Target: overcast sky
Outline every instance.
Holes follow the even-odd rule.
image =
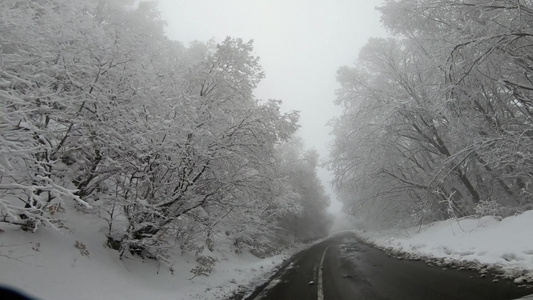
[[[353,65],[356,61],[359,51],[370,37],[384,36],[385,32],[379,21],[381,15],[374,9],[383,1],[375,0],[158,0],[163,19],[168,22],[167,33],[170,38],[181,42],[185,45],[194,40],[207,41],[213,37],[218,43],[228,36],[242,38],[245,42],[253,38],[255,55],[261,57],[261,64],[267,76],[258,87],[255,94],[258,99],[278,99],[283,101],[283,107],[285,111],[295,110],[300,111],[300,129],[299,134],[304,140],[307,148],[315,148],[323,159],[327,158],[332,129],[325,124],[340,111],[333,103],[338,85],[335,78],[337,69],[344,65]],[[320,170],[319,174],[330,194],[329,184],[330,176],[325,170]],[[340,206],[331,194],[333,203],[331,211],[336,212],[340,210]]]

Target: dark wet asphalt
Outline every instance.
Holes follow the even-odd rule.
[[[420,261],[403,260],[388,256],[386,252],[369,246],[361,242],[352,233],[341,233],[294,256],[291,263],[275,277],[273,281],[264,289],[253,294],[249,299],[281,300],[286,299],[317,299],[334,300],[353,299],[362,300],[366,299],[387,300],[450,300],[454,299],[469,300],[499,300],[514,299],[533,293],[533,289],[520,287],[510,281],[502,280],[494,282],[494,277],[488,276],[482,278],[478,272],[465,270],[447,269],[440,267],[431,267]],[[320,263],[323,257],[323,267],[320,271]],[[320,285],[320,273],[323,279]]]

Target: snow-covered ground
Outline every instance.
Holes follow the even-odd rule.
[[[130,256],[119,260],[117,251],[104,247],[106,223],[91,214],[86,214],[71,209],[69,213],[64,215],[66,228],[59,232],[50,228],[42,228],[35,233],[23,231],[17,227],[0,223],[0,284],[18,288],[40,299],[155,299],[224,299],[239,290],[246,290],[261,283],[286,259],[295,252],[303,249],[304,245],[273,257],[262,259],[249,254],[236,254],[231,251],[220,250],[209,254],[218,260],[214,272],[207,277],[201,276],[190,279],[194,276],[190,271],[197,266],[194,255],[187,253],[175,253],[170,266]],[[482,268],[490,266],[492,270],[498,270],[518,282],[533,282],[533,210],[500,220],[494,217],[470,218],[443,221],[420,227],[399,231],[378,232],[358,230],[357,234],[379,247],[414,258],[438,260],[441,264]]]
[[[172,260],[172,267],[149,260],[141,260],[133,255],[119,260],[117,251],[104,247],[106,223],[93,215],[72,211],[64,216],[67,229],[60,232],[50,228],[42,228],[35,233],[23,231],[17,227],[0,223],[0,285],[15,287],[38,299],[49,300],[88,299],[224,299],[241,289],[259,284],[298,248],[273,257],[262,259],[249,254],[236,254],[231,251],[220,250],[209,254],[219,260],[209,277],[201,276],[191,279],[194,275],[189,271],[197,266],[194,255],[177,253]]]
[[[516,283],[533,282],[533,211],[528,211],[521,214],[501,219],[493,217],[454,219],[438,222],[428,225],[400,231],[376,232],[359,230],[357,233],[371,243],[379,247],[414,258],[419,258],[427,260],[437,259],[441,263],[446,265],[465,266],[481,269],[489,269],[501,272],[506,276],[514,279]]]

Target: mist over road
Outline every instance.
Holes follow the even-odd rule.
[[[388,256],[386,252],[369,246],[361,242],[351,233],[344,232],[336,235],[294,256],[290,264],[271,281],[266,288],[253,294],[247,299],[324,299],[328,300],[357,299],[374,299],[445,300],[457,299],[482,300],[496,300],[515,299],[533,293],[531,289],[521,288],[509,281],[503,280],[494,281],[492,276],[481,278],[479,272],[431,267],[420,261],[403,260]]]

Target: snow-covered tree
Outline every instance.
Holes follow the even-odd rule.
[[[56,221],[53,215],[60,210],[63,198],[72,198],[85,205],[64,182],[61,177],[65,170],[58,154],[62,149],[70,125],[69,118],[74,118],[79,102],[83,100],[78,88],[68,78],[69,73],[62,64],[61,48],[72,42],[67,31],[63,36],[58,33],[72,25],[73,15],[73,7],[67,3],[58,6],[51,1],[7,1],[0,4],[2,16],[0,47],[0,88],[2,140],[2,158],[0,174],[2,193],[0,200],[2,221],[21,225],[25,228],[35,230],[42,223],[53,226]]]
[[[296,136],[278,147],[278,154],[281,167],[284,178],[290,186],[297,197],[296,206],[288,213],[280,217],[281,226],[285,231],[285,236],[299,241],[309,241],[321,238],[327,235],[332,223],[331,217],[327,212],[330,200],[318,177],[317,171],[319,164],[319,154],[314,150],[305,151],[302,140]]]
[[[163,24],[153,2],[81,0],[73,1],[34,1],[10,1],[0,3],[2,22],[0,26],[0,81],[2,158],[0,162],[2,221],[34,229],[41,223],[58,224],[52,215],[61,210],[62,199],[72,198],[81,204],[95,207],[87,211],[100,214],[109,223],[108,246],[154,258],[175,241],[183,248],[213,250],[222,239],[229,241],[239,250],[247,249],[262,253],[271,251],[273,242],[278,238],[277,217],[293,207],[292,187],[285,182],[276,157],[276,146],[289,138],[297,128],[298,113],[281,113],[280,101],[259,101],[253,97],[253,90],[264,76],[258,59],[253,53],[253,43],[230,37],[218,44],[197,42],[188,47],[167,39],[163,33]]]
[[[529,165],[525,160],[530,156],[530,91],[531,80],[530,58],[526,53],[531,49],[531,3],[518,1],[445,1],[402,0],[387,1],[381,9],[383,23],[398,37],[390,40],[374,40],[369,42],[356,67],[340,69],[338,102],[345,111],[335,123],[334,132],[336,136],[331,167],[336,171],[335,181],[347,204],[356,210],[372,208],[375,214],[387,207],[388,214],[400,212],[396,218],[384,217],[393,223],[409,215],[419,222],[474,213],[495,204],[514,212],[531,207],[531,195]]]

